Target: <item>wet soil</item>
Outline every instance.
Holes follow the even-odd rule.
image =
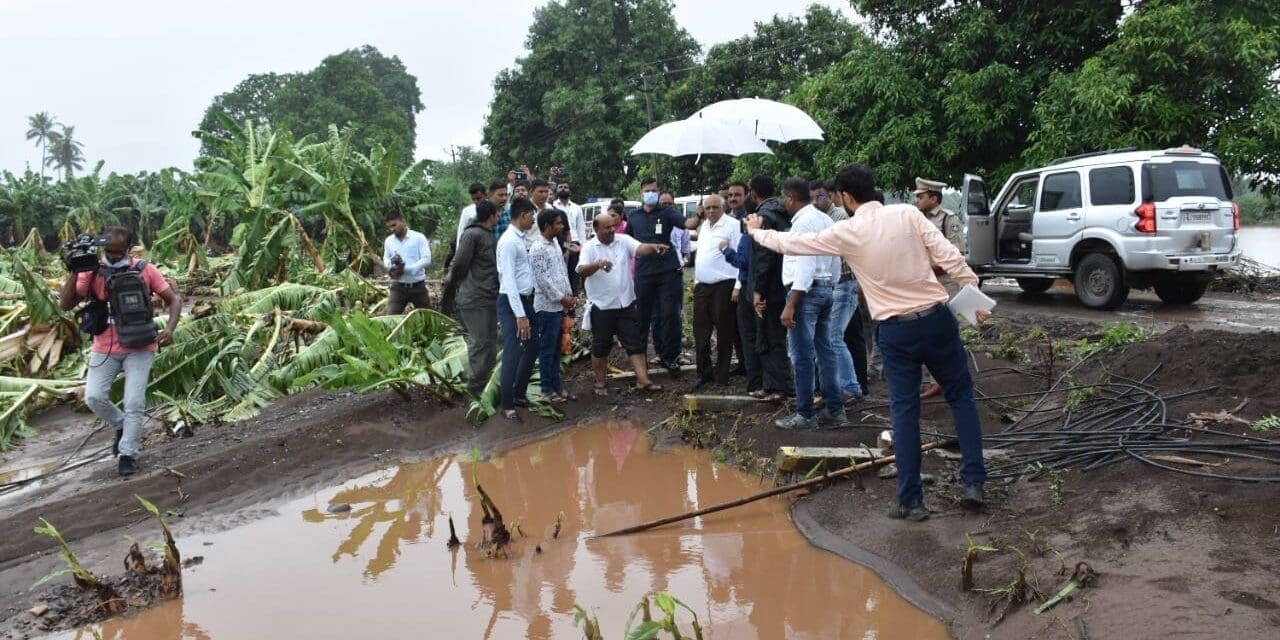
[[[1048,480],[991,483],[985,513],[975,515],[960,509],[956,462],[927,454],[923,471],[937,479],[926,487],[926,502],[934,514],[923,524],[891,520],[884,515],[894,495],[896,481],[865,473],[858,482],[835,482],[796,503],[792,517],[813,543],[876,569],[899,593],[948,622],[953,634],[960,638],[1271,637],[1280,622],[1280,582],[1280,508],[1275,484],[1234,482],[1174,474],[1129,461],[1091,471],[1071,470],[1064,473],[1057,506]],[[1162,364],[1150,381],[1166,394],[1218,386],[1218,391],[1175,400],[1169,404],[1169,417],[1180,420],[1192,412],[1230,411],[1249,399],[1236,416],[1251,421],[1280,412],[1280,396],[1268,371],[1280,360],[1280,334],[1213,331],[1177,327],[1149,341],[1097,357],[1074,376],[1085,383],[1113,374],[1140,379]],[[862,429],[783,433],[759,417],[725,416],[698,419],[693,438],[727,443],[733,457],[745,460],[772,455],[779,446],[876,446],[877,432],[889,427],[882,389],[873,388],[872,410],[861,412]],[[1011,583],[1019,563],[1016,548],[1028,557],[1027,579],[1039,592],[1052,595],[1065,585],[1076,563],[1085,562],[1100,575],[1095,583],[1045,614],[1034,615],[1035,604],[1008,609],[986,594],[961,590],[961,566],[970,540],[1001,548],[1000,553],[979,553],[973,575],[976,589],[996,589]],[[1036,327],[1063,341],[1098,334],[1099,327],[1069,318],[1022,313],[1004,321],[1010,334],[1030,334]],[[979,371],[977,386],[988,395],[1025,392],[1035,387],[1025,376],[995,372],[1014,363],[988,357],[980,348],[975,356]],[[923,411],[923,427],[948,434],[953,428],[946,405],[931,405]],[[1203,468],[1224,473],[1259,472],[1245,460],[1197,456],[1217,466]],[[981,404],[985,432],[1000,431],[1003,409]],[[1255,435],[1248,426],[1231,422],[1214,428]],[[1275,475],[1275,466],[1260,470]]]
[[[1280,507],[1274,486],[1192,478],[1126,462],[1095,471],[1067,471],[1057,507],[1046,480],[990,486],[987,513],[974,517],[957,508],[953,461],[927,455],[925,470],[938,480],[925,489],[933,517],[925,523],[905,523],[884,518],[895,481],[864,474],[860,482],[834,483],[797,501],[791,516],[812,543],[871,567],[909,601],[948,623],[955,637],[1268,637],[1280,622],[1280,588],[1274,578],[1280,566]],[[127,533],[150,541],[154,527],[131,496],[141,494],[174,513],[170,519],[180,537],[209,534],[279,515],[277,506],[400,460],[423,460],[470,450],[496,451],[559,432],[580,421],[623,416],[653,425],[679,410],[679,395],[694,382],[689,374],[657,396],[641,397],[616,386],[606,402],[591,398],[584,365],[570,369],[569,382],[582,398],[559,424],[532,417],[518,430],[493,420],[478,430],[465,422],[462,408],[442,406],[422,397],[409,404],[390,393],[363,395],[310,392],[275,403],[257,421],[198,429],[193,438],[169,438],[154,432],[144,450],[144,475],[118,480],[108,460],[88,465],[16,495],[0,496],[0,620],[22,615],[39,600],[26,588],[58,565],[50,542],[29,532],[41,514],[59,526],[88,566],[101,573],[118,573]],[[1039,297],[999,293],[1001,317],[1012,325],[1037,326],[1063,341],[1099,333],[1101,323],[1127,318],[1168,333],[1098,360],[1120,375],[1142,377],[1161,361],[1165,365],[1151,380],[1166,393],[1219,385],[1219,392],[1175,401],[1170,415],[1232,409],[1248,398],[1238,415],[1250,421],[1280,411],[1271,370],[1280,359],[1280,335],[1246,332],[1276,322],[1280,305],[1227,296],[1206,297],[1215,310],[1201,318],[1168,317],[1138,295],[1118,316],[1081,311],[1066,291]],[[960,590],[960,566],[970,536],[978,542],[1017,547],[1028,555],[1028,576],[1043,592],[1056,592],[1067,579],[1056,574],[1062,563],[1087,562],[1100,575],[1096,583],[1040,617],[1027,606],[1013,608],[1000,623],[987,595]],[[887,411],[878,408],[858,415],[866,429],[792,434],[768,426],[781,408],[753,407],[731,415],[699,415],[692,421],[719,459],[749,467],[774,455],[779,445],[849,446],[873,440],[887,424]],[[89,428],[87,416],[59,409],[42,416],[41,435],[22,450],[0,457],[0,472],[35,466],[70,455]],[[1007,583],[1018,563],[1012,553],[980,554],[973,576],[979,588]],[[1021,375],[979,375],[979,385],[987,394],[1026,392],[1029,382]],[[952,428],[946,406],[930,406],[924,413],[926,425],[944,433]],[[984,429],[999,430],[1000,411],[983,406]],[[982,371],[1011,364],[979,353],[975,360]],[[162,608],[179,629],[186,617],[178,603]],[[106,434],[98,433],[82,451],[109,445]],[[680,432],[667,430],[659,435],[669,445],[682,443]],[[877,638],[904,637],[884,628]],[[1080,375],[1101,375],[1100,366]],[[881,386],[871,402],[884,400]]]

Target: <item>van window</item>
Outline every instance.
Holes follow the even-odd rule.
[[[1089,177],[1091,197],[1091,204],[1096,206],[1109,205],[1133,204],[1135,196],[1135,186],[1132,168],[1123,167],[1109,167],[1096,169],[1089,171]]]
[[[1078,208],[1081,206],[1080,179],[1078,172],[1069,172],[1050,175],[1045,178],[1039,211],[1051,211]]]
[[[1144,190],[1143,195],[1145,201],[1158,202],[1174,197],[1191,196],[1200,196],[1213,197],[1219,200],[1232,200],[1232,195],[1228,177],[1221,165],[1197,162],[1184,161],[1169,163],[1151,163],[1144,165]]]
[[[977,179],[969,183],[968,201],[965,205],[965,210],[966,216],[986,216],[990,214],[988,207],[988,201],[985,192],[985,184]]]

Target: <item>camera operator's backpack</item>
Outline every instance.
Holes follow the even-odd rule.
[[[158,336],[151,304],[151,294],[141,274],[148,262],[144,260],[140,260],[123,270],[116,270],[109,267],[99,267],[99,274],[106,279],[107,304],[111,323],[115,325],[120,345],[127,348],[139,348],[147,346],[155,342]]]

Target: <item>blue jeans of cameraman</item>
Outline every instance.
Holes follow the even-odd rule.
[[[843,410],[843,399],[838,385],[836,355],[831,340],[831,326],[833,301],[832,284],[819,284],[815,282],[801,298],[794,311],[795,327],[788,330],[789,349],[794,370],[797,413],[806,418],[815,417],[814,394],[815,365],[817,369],[824,406],[828,412]]]
[[[922,378],[921,365],[926,366],[944,391],[944,395],[951,409],[963,459],[960,474],[964,485],[982,485],[987,477],[983,459],[981,425],[966,355],[955,316],[946,305],[940,303],[925,315],[905,321],[885,320],[879,324],[878,342],[883,356],[884,375],[888,385],[893,429],[893,445],[898,469],[897,482],[898,501],[908,508],[924,504],[920,472],[921,448],[919,390]]]

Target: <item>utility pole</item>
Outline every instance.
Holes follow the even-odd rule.
[[[458,169],[456,153],[456,145],[452,145],[448,148],[451,158],[451,164],[455,186],[454,192],[455,198],[455,208],[461,209],[462,205],[462,200],[461,187]]]
[[[647,75],[643,73],[640,75],[642,83],[642,89],[645,99],[647,121],[649,130],[654,129],[652,106],[651,96],[647,82]],[[654,161],[655,171],[655,177],[661,182],[660,159],[655,155]]]

